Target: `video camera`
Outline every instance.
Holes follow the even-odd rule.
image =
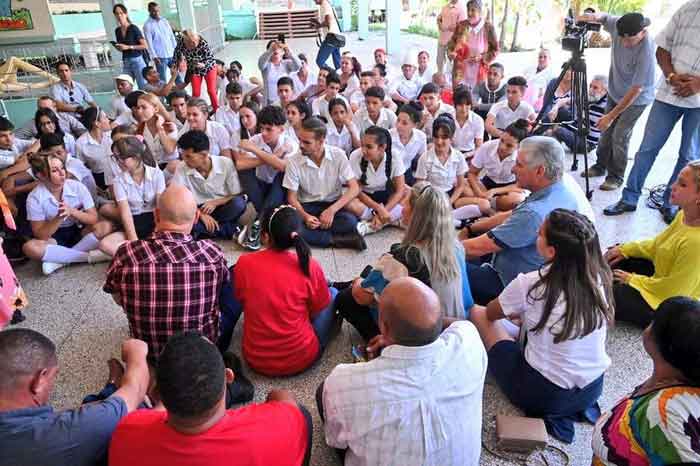
[[[600,31],[602,24],[579,21],[577,23],[572,9],[569,9],[568,15],[565,19],[565,25],[564,34],[561,41],[563,49],[579,55],[583,54],[584,50],[588,46],[587,35],[588,31]],[[587,8],[583,13],[595,13],[595,9]]]

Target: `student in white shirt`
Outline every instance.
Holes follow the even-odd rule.
[[[290,73],[299,69],[301,65],[297,58],[289,49],[288,44],[274,40],[268,43],[267,50],[258,58],[258,66],[262,74],[265,93],[266,103],[271,104],[278,99],[276,85],[280,77],[289,75]]]
[[[378,126],[388,130],[394,127],[396,122],[396,114],[384,107],[383,103],[385,98],[385,94],[383,89],[375,86],[368,89],[365,94],[365,105],[354,115],[353,120],[362,135],[366,129],[372,126]]]
[[[407,58],[402,65],[402,75],[393,86],[392,98],[398,106],[409,102],[417,98],[421,88],[420,83],[416,80],[414,80],[414,75],[417,68],[416,58],[412,56],[410,57],[407,56]]]
[[[192,98],[187,103],[187,122],[179,132],[177,136],[179,137],[191,130],[196,130],[205,132],[211,142],[207,153],[212,156],[223,156],[228,158],[232,158],[232,143],[230,134],[223,125],[215,121],[208,120],[208,105],[203,99],[197,98]]]
[[[418,53],[418,66],[414,78],[422,85],[432,82],[433,76],[434,71],[430,65],[430,54],[425,50],[423,50]]]
[[[326,88],[325,92],[318,98],[313,101],[312,106],[312,111],[313,115],[321,116],[325,118],[327,122],[332,120],[331,118],[328,106],[332,99],[337,98],[344,100],[349,109],[349,105],[346,98],[340,94],[340,79],[336,73],[330,73],[325,77]]]
[[[298,133],[301,129],[301,125],[303,121],[311,116],[311,109],[307,102],[304,99],[300,98],[290,102],[285,111],[286,112],[287,122],[285,126],[285,133],[289,139],[298,145],[299,144]]]
[[[43,108],[36,111],[34,119],[37,131],[37,138],[40,138],[42,135],[55,133],[59,135],[63,138],[66,149],[70,155],[76,156],[76,139],[69,133],[64,133],[59,123],[57,115],[53,110],[47,108]]]
[[[388,130],[377,126],[370,126],[362,137],[362,148],[354,151],[350,156],[350,164],[359,182],[361,190],[357,199],[353,200],[347,208],[361,220],[358,224],[358,232],[363,236],[380,230],[390,224],[399,224],[402,212],[402,202],[408,194],[404,179],[405,169],[401,155],[397,156],[392,152],[392,145],[391,136]]]
[[[332,246],[341,248],[366,249],[366,243],[356,230],[357,217],[347,210],[346,206],[359,194],[360,188],[346,156],[342,150],[325,144],[326,126],[320,119],[312,117],[304,121],[299,135],[300,151],[289,158],[282,185],[287,189],[287,200],[303,217],[305,226],[301,234],[309,244],[324,247]]]
[[[300,69],[291,73],[290,76],[294,85],[294,95],[299,96],[309,89],[317,80],[317,75],[309,70],[308,61],[306,55],[301,53],[297,56],[301,64]]]
[[[419,96],[420,101],[424,108],[422,123],[422,128],[428,138],[428,142],[432,142],[432,132],[433,122],[439,115],[448,114],[454,118],[455,114],[455,109],[450,105],[442,102],[438,86],[430,82],[422,86]]]
[[[121,74],[114,78],[117,94],[111,100],[111,118],[115,119],[124,113],[130,111],[125,102],[125,97],[133,91],[134,81],[132,77],[127,74]]]
[[[359,76],[361,72],[361,66],[356,57],[349,52],[346,52],[342,55],[339,76],[341,83],[341,94],[348,100],[356,91],[360,89],[360,83]]]
[[[246,209],[246,199],[242,192],[240,182],[232,160],[227,157],[213,156],[209,155],[210,139],[203,130],[190,130],[178,138],[178,144],[183,162],[179,166],[171,182],[187,187],[192,193],[198,205],[199,218],[192,230],[192,234],[196,239],[203,238],[213,238],[231,239],[237,231],[237,221]]]
[[[105,113],[96,107],[92,107],[85,110],[81,121],[88,131],[76,140],[76,157],[82,161],[92,172],[98,187],[103,190],[107,187],[105,172],[106,172],[111,150],[112,141],[110,131],[110,124]]]
[[[461,152],[467,159],[473,156],[474,152],[482,145],[484,132],[484,121],[479,115],[472,111],[472,94],[468,89],[459,87],[453,98],[455,111],[456,131],[453,143],[454,147]]]
[[[350,105],[353,113],[357,113],[365,104],[365,93],[369,88],[374,86],[374,71],[363,71],[360,75],[360,84],[359,89],[354,92],[349,98]]]
[[[97,199],[97,186],[92,173],[81,160],[68,154],[66,150],[64,141],[56,134],[47,134],[40,137],[40,148],[42,152],[50,153],[60,158],[64,164],[65,169],[68,177],[79,181],[87,188],[94,200]],[[36,180],[33,175],[31,169],[23,173],[28,176],[30,181]]]
[[[285,109],[288,104],[295,98],[294,84],[292,80],[289,76],[283,76],[278,80],[277,85],[277,91],[278,99],[271,105],[275,105]]]
[[[243,104],[239,110],[240,127],[238,131],[232,134],[231,139],[233,158],[236,166],[242,158],[249,157],[246,153],[239,148],[241,140],[249,139],[260,132],[257,118],[260,108],[256,102],[252,101],[248,101]]]
[[[214,116],[215,121],[223,125],[231,135],[241,130],[240,129],[240,120],[239,111],[243,101],[243,92],[239,83],[235,82],[231,82],[226,86],[225,99],[221,101],[226,103],[220,106],[217,110]]]
[[[143,159],[148,147],[137,138],[132,136],[121,139],[114,143],[112,157],[123,171],[113,181],[114,196],[120,216],[121,224],[123,231],[116,232],[104,237],[100,243],[100,249],[112,256],[124,241],[133,241],[147,238],[154,231],[155,225],[154,211],[159,197],[165,189],[165,178],[159,167],[147,165]]]
[[[494,138],[498,138],[503,130],[512,123],[520,119],[525,119],[531,122],[535,120],[537,115],[531,105],[522,99],[528,84],[524,78],[520,76],[511,77],[507,82],[506,95],[506,100],[500,101],[492,105],[488,113],[485,123],[487,132]]]
[[[150,151],[157,164],[161,170],[167,170],[171,177],[179,161],[176,144],[177,132],[175,123],[170,120],[170,116],[160,100],[154,94],[144,94],[138,98],[136,115],[138,123],[137,133],[143,136],[143,141]]]
[[[425,153],[427,149],[427,138],[424,132],[418,129],[417,125],[421,122],[423,109],[422,105],[418,101],[413,101],[400,107],[395,127],[390,130],[392,138],[392,146],[395,152],[401,154],[404,166],[406,169],[404,176],[406,184],[412,186],[415,181],[414,176],[418,161],[421,155]]]
[[[360,133],[357,126],[353,120],[352,114],[347,107],[346,102],[338,98],[334,98],[329,104],[329,111],[331,116],[331,120],[327,125],[326,143],[341,149],[349,156],[352,151],[361,146],[360,137]]]
[[[27,170],[30,167],[25,156],[30,152],[36,151],[39,146],[39,142],[19,139],[15,137],[13,132],[15,128],[13,124],[7,118],[0,116],[0,182],[4,181],[10,176]]]
[[[30,164],[34,175],[40,182],[29,195],[27,199],[27,218],[31,226],[33,238],[24,244],[23,251],[29,258],[42,262],[42,271],[46,276],[69,263],[89,262],[93,263],[110,258],[98,249],[99,239],[111,232],[111,225],[107,222],[100,222],[93,200],[87,188],[78,181],[67,178],[63,162],[55,155],[44,153],[35,153],[30,156]]]
[[[179,132],[187,121],[187,102],[190,97],[184,90],[177,90],[170,93],[167,98],[168,103],[171,109],[170,115],[177,128]]]
[[[536,249],[546,262],[539,270],[519,275],[485,308],[477,306],[472,310],[470,318],[479,331],[489,356],[489,368],[500,387],[513,404],[523,410],[526,416],[544,418],[549,435],[570,444],[574,436],[574,422],[583,417],[593,424],[601,413],[596,401],[602,393],[604,373],[610,364],[605,345],[607,328],[614,318],[612,287],[612,272],[603,257],[595,227],[583,214],[563,209],[556,209],[549,214],[539,230]],[[519,331],[528,338],[524,351],[509,331],[514,325],[507,320],[520,322]]]
[[[525,191],[516,184],[516,178],[512,171],[516,163],[517,154],[519,143],[529,135],[528,121],[521,119],[512,124],[501,134],[501,138],[492,140],[485,143],[478,149],[470,162],[467,178],[473,197],[465,196],[456,201],[458,206],[471,205],[478,205],[483,214],[490,215],[496,211],[511,211],[525,199]]]

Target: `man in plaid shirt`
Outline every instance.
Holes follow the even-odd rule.
[[[190,234],[193,225],[196,221],[196,203],[190,191],[183,186],[171,185],[160,197],[155,213],[156,229],[152,236],[146,239],[123,243],[116,252],[108,271],[104,291],[112,294],[114,299],[126,312],[132,336],[147,342],[149,349],[149,363],[154,364],[170,336],[183,331],[198,331],[215,344],[219,336],[220,307],[219,298],[223,284],[229,280],[229,274],[223,253],[219,247],[210,241],[194,241]]]

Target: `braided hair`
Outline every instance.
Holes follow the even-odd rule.
[[[392,192],[394,188],[391,175],[392,171],[392,140],[389,131],[379,126],[370,126],[365,132],[365,136],[373,136],[377,145],[385,145],[385,172],[387,180],[385,189],[389,192]],[[360,162],[361,176],[359,181],[362,186],[367,186],[367,176],[366,172],[368,167],[369,161],[362,156]]]

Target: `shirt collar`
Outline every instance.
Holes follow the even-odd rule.
[[[157,240],[161,240],[177,242],[192,242],[194,238],[190,235],[172,231],[163,231],[155,230],[152,234],[151,238]]]
[[[324,155],[321,164],[323,164],[323,160],[328,160],[329,162],[332,161],[332,156],[329,148],[326,144],[324,147]],[[320,168],[311,158],[307,156],[302,154],[302,155],[305,159],[305,161],[306,165],[317,169]]]
[[[540,190],[532,192],[531,193],[526,200],[532,202],[543,198],[551,193],[557,185],[558,186],[562,181],[558,181]]]
[[[144,164],[144,181],[151,181],[153,177],[153,174],[155,169],[154,168]],[[122,172],[126,175],[125,178],[127,183],[135,186],[136,184],[135,180],[133,178],[128,172]]]
[[[197,170],[195,168],[191,168],[185,164],[185,172],[187,176],[196,177],[198,176],[204,179],[208,179],[210,177],[214,174],[219,174],[223,173],[223,168],[219,161],[217,160],[219,156],[212,156],[211,154],[209,155],[212,165],[212,167],[208,177],[206,178]]]

